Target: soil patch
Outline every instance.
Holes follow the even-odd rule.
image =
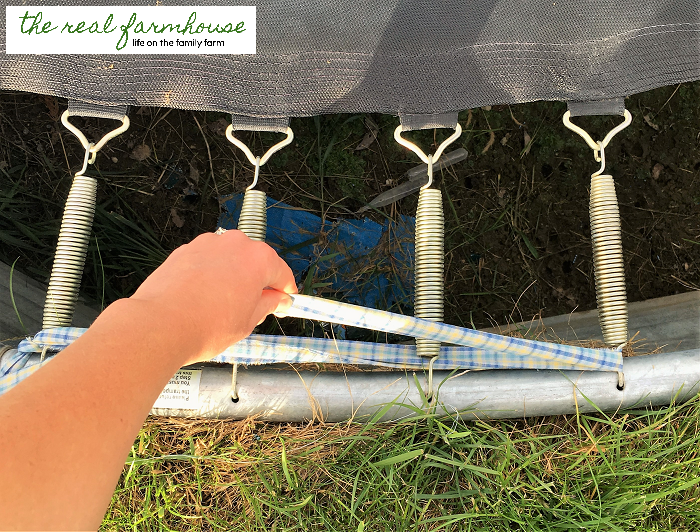
[[[442,172],[436,181],[443,191],[446,222],[446,322],[479,327],[596,308],[588,211],[590,174],[599,168],[586,144],[561,124],[566,105],[558,102],[537,102],[533,104],[476,109],[459,114],[465,133],[450,149],[466,148],[468,159]],[[98,209],[83,288],[85,298],[103,305],[129,294],[175,248],[205,231],[214,231],[221,209],[220,198],[243,191],[253,178],[251,164],[223,135],[229,119],[224,114],[149,108],[131,109],[131,129],[108,143],[89,172],[99,179]],[[609,173],[615,177],[621,215],[629,302],[696,290],[700,285],[700,185],[699,115],[700,83],[663,88],[626,99],[634,118],[632,125],[613,139],[606,152]],[[48,278],[62,210],[74,172],[82,165],[83,151],[76,139],[61,125],[56,109],[65,109],[65,102],[53,98],[17,93],[0,94],[0,258],[45,283]],[[329,219],[348,218],[378,194],[405,180],[404,173],[421,162],[392,139],[397,117],[365,114],[292,119],[296,141],[273,157],[262,170],[260,187],[271,197]],[[377,220],[415,214],[416,193],[388,207],[362,214]],[[597,139],[621,121],[618,116],[575,119]],[[115,124],[110,120],[73,118],[89,139],[98,139]],[[429,153],[449,132],[425,131],[407,135]],[[276,134],[240,134],[256,154],[280,140]],[[320,277],[311,279],[315,293],[332,297]],[[272,319],[264,332],[280,331],[280,325]]]

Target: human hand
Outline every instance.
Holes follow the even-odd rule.
[[[222,352],[231,345],[244,338],[271,313],[282,313],[290,307],[291,299],[285,294],[297,292],[295,281],[290,268],[269,245],[251,240],[240,231],[231,230],[220,234],[208,233],[199,236],[189,243],[175,250],[158,269],[149,276],[130,299],[148,307],[169,334],[181,335],[185,342],[194,344],[194,353],[188,363],[207,360]]]

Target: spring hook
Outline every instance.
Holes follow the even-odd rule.
[[[267,208],[266,201],[266,195],[263,191],[257,190],[253,190],[257,183],[260,169],[259,156],[255,163],[255,175],[253,183],[246,189],[240,214],[237,228],[253,240],[260,241],[264,241],[266,237],[266,212]]]
[[[85,149],[85,154],[82,169],[75,174],[65,207],[63,216],[43,312],[43,329],[70,326],[76,305],[90,238],[96,203],[97,181],[93,178],[84,175],[88,165],[94,163],[97,153],[108,141],[127,130],[129,126],[128,116],[123,117],[121,126],[107,134],[96,144],[89,142],[82,132],[70,123],[68,119],[70,115],[67,109],[62,116],[62,122],[70,131],[76,135]]]
[[[275,153],[293,142],[294,136],[292,129],[289,126],[285,131],[287,137],[273,146],[260,158],[259,165],[260,166],[264,165],[274,153]],[[248,158],[252,165],[256,165],[256,158],[247,146],[233,135],[233,125],[229,125],[226,131],[226,135],[227,139],[244,152]]]
[[[248,159],[254,167],[254,180],[246,189],[240,214],[237,229],[253,240],[264,242],[266,237],[267,218],[266,214],[267,208],[267,201],[265,192],[253,189],[259,181],[260,167],[268,161],[272,155],[292,142],[294,138],[293,130],[289,127],[285,131],[287,137],[273,146],[261,157],[256,157],[247,146],[233,135],[233,125],[229,125],[226,131],[226,138],[244,152]],[[232,371],[232,380],[231,397],[234,402],[238,401],[237,387],[236,383],[238,368],[238,364],[234,363]]]
[[[433,166],[445,149],[461,135],[462,129],[458,123],[455,132],[440,145],[434,154],[426,155],[413,143],[401,138],[402,126],[398,126],[394,135],[397,142],[417,154],[427,166],[428,182],[420,189],[415,226],[415,266],[414,270],[415,280],[414,315],[427,320],[439,322],[444,320],[444,217],[441,190],[430,188],[433,181]],[[430,357],[426,397],[429,402],[433,400],[433,365],[440,352],[440,342],[416,338],[416,349],[419,356]]]
[[[625,343],[628,337],[628,316],[619,208],[612,175],[604,174],[606,164],[605,157],[605,148],[613,136],[631,123],[631,114],[625,109],[625,121],[610,131],[602,141],[594,142],[588,133],[570,122],[570,112],[564,113],[564,125],[580,135],[594,151],[594,159],[602,164],[600,169],[591,175],[590,204],[589,209],[596,293],[599,321],[605,343],[612,346],[618,346]]]
[[[625,384],[625,377],[623,372],[619,371],[618,373],[617,371],[618,378],[617,389],[621,391],[624,390]]]
[[[292,130],[289,126],[285,132],[287,137],[273,146],[261,157],[256,157],[247,146],[233,135],[233,125],[229,125],[226,131],[226,138],[244,152],[248,159],[254,167],[254,180],[246,189],[237,228],[253,240],[264,241],[266,234],[266,196],[264,192],[252,189],[257,185],[261,166],[265,164],[273,154],[291,143],[295,137]]]
[[[246,189],[237,228],[246,234],[250,239],[264,242],[266,234],[266,196],[263,191],[253,190],[259,180],[260,167],[266,163],[272,155],[292,142],[294,138],[293,130],[288,127],[286,131],[286,138],[272,147],[261,157],[255,157],[247,145],[233,135],[233,125],[229,125],[226,131],[226,138],[244,152],[254,168],[254,180]]]
[[[594,152],[594,157],[596,162],[601,162],[601,159],[599,151],[601,147],[604,149],[615,135],[630,125],[632,118],[631,113],[625,109],[624,112],[624,121],[609,132],[602,141],[596,142],[586,131],[570,121],[571,116],[571,112],[567,111],[563,116],[563,124],[569,129],[580,135]]]
[[[430,358],[429,362],[428,375],[427,389],[426,394],[426,399],[428,403],[432,402],[434,395],[433,372],[433,366],[438,357],[437,355]],[[439,349],[439,342],[438,344],[438,351]]]
[[[231,394],[231,398],[234,403],[238,402],[239,398],[237,391],[237,383],[238,363],[234,363],[232,367],[232,371]]]
[[[122,125],[112,131],[105,134],[101,140],[95,144],[89,142],[83,133],[68,120],[71,115],[68,109],[62,114],[61,119],[63,125],[77,137],[86,151],[91,155],[87,164],[94,164],[97,154],[104,146],[108,141],[128,130],[130,123],[129,117],[125,115],[122,119]],[[85,171],[87,165],[84,165],[80,175]]]

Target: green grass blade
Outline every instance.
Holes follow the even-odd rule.
[[[9,283],[9,288],[10,298],[16,315],[20,324],[25,335],[28,335],[29,333],[23,322],[15,301],[13,289],[13,276],[16,264],[19,259],[18,257],[13,263],[10,270]]]
[[[416,450],[407,452],[400,455],[388,458],[380,461],[373,464],[376,468],[392,465],[403,462],[411,460],[415,458],[424,454],[424,449],[418,449]]]

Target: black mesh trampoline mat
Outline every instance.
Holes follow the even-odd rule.
[[[347,112],[377,112],[397,114],[429,114],[457,111],[478,106],[544,100],[597,100],[617,97],[700,78],[700,0],[591,0],[381,1],[354,0],[278,1],[257,1],[257,55],[203,55],[5,55],[5,38],[0,45],[0,88],[46,94],[100,104],[126,104],[220,111],[256,117],[285,117]],[[91,0],[87,2],[29,2],[33,5],[148,5],[156,2]],[[160,1],[161,5],[250,5],[255,2],[189,1]],[[0,27],[5,35],[5,9],[1,9]]]

